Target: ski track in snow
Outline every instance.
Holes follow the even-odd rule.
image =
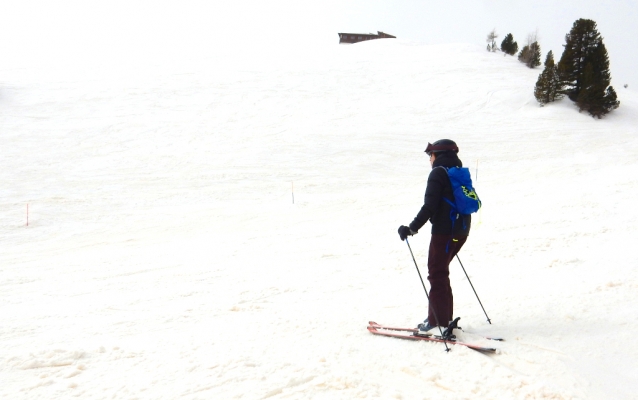
[[[617,88],[622,106],[600,121],[579,113],[568,99],[540,108],[533,98],[533,86],[541,69],[529,70],[512,58],[491,54],[471,45],[421,46],[389,40],[326,49],[288,64],[212,64],[189,70],[142,69],[128,74],[38,75],[28,70],[6,70],[0,84],[1,130],[0,189],[0,311],[0,397],[10,399],[104,398],[173,399],[247,398],[264,399],[307,398],[574,399],[635,397],[638,348],[631,343],[638,324],[635,319],[638,257],[633,249],[638,219],[633,206],[638,189],[638,97],[629,89]],[[484,207],[474,219],[471,237],[459,255],[493,323],[488,325],[463,272],[454,260],[451,275],[456,313],[466,331],[505,337],[495,356],[458,347],[445,354],[443,345],[376,337],[365,331],[367,321],[413,327],[426,315],[426,299],[405,243],[397,239],[396,227],[410,222],[420,207],[430,166],[422,152],[428,142],[447,137],[459,142],[461,159],[471,170]],[[425,277],[429,228],[410,240]],[[483,343],[469,333],[462,337]]]

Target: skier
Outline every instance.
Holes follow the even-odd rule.
[[[443,198],[454,201],[452,187],[446,169],[450,167],[462,167],[462,163],[457,154],[459,150],[457,145],[453,140],[443,139],[428,145],[425,152],[430,158],[432,169],[428,177],[423,206],[409,226],[400,225],[398,232],[402,241],[418,232],[429,219],[432,225],[428,259],[428,278],[431,288],[429,296],[428,316],[423,323],[418,325],[419,331],[438,334],[439,328],[444,331],[453,319],[453,297],[449,277],[449,264],[465,243],[470,231],[471,219],[470,215],[460,215],[452,212],[451,207]]]

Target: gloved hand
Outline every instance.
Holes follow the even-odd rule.
[[[412,231],[409,227],[403,225],[399,227],[398,232],[401,239],[403,241],[408,237],[406,236],[411,236],[417,233],[417,232]]]

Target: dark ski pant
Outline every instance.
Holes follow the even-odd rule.
[[[432,235],[429,248],[428,263],[428,278],[431,287],[429,297],[429,303],[428,320],[430,324],[434,326],[438,320],[439,325],[443,326],[447,326],[449,322],[453,320],[453,297],[449,277],[449,265],[452,260],[459,251],[467,239],[467,236],[436,235]]]

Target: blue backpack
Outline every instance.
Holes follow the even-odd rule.
[[[444,197],[444,200],[451,206],[453,214],[468,215],[477,212],[480,208],[482,204],[472,184],[469,168],[455,167],[450,168],[445,168],[451,183],[454,197],[454,202]]]

